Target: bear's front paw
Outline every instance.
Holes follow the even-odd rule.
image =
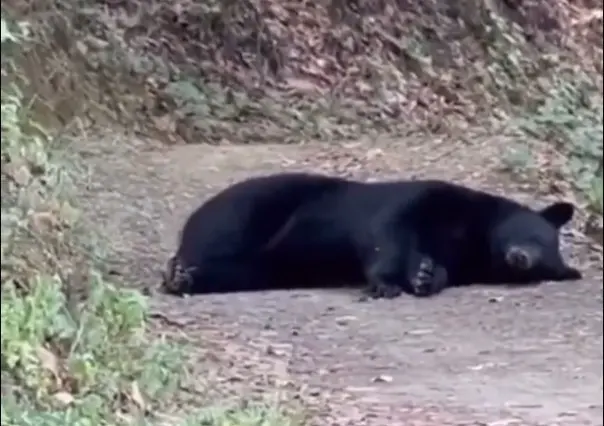
[[[416,297],[428,297],[440,292],[446,285],[447,277],[447,273],[445,269],[436,265],[432,259],[428,257],[424,257],[420,263],[418,270],[414,277],[410,280],[413,293]]]

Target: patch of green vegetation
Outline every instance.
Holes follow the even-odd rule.
[[[186,419],[181,426],[302,426],[302,420],[293,418],[280,411],[271,406],[255,405],[256,406],[239,407],[235,409],[229,408],[215,408],[202,411]]]
[[[556,144],[556,148],[566,156],[567,160],[564,171],[572,183],[585,197],[594,212],[600,214],[604,213],[603,200],[603,152],[604,112],[602,94],[586,75],[579,79],[576,74],[569,78],[560,77],[552,85],[543,103],[531,114],[524,117],[516,123],[523,132],[533,137]]]
[[[2,63],[1,117],[2,129],[1,162],[1,269],[0,330],[2,406],[0,423],[7,426],[47,425],[52,426],[140,425],[167,424],[156,414],[165,410],[176,396],[183,374],[184,348],[166,340],[152,338],[148,329],[148,299],[139,292],[108,281],[101,272],[100,262],[104,248],[91,243],[100,241],[88,230],[84,233],[73,196],[73,180],[81,177],[77,165],[67,161],[58,139],[52,137],[33,121],[30,106],[23,102],[24,96],[15,83],[19,69],[3,54]],[[274,409],[251,406],[233,410],[206,410],[188,419],[169,424],[197,425],[286,426],[295,424]],[[26,27],[8,24],[3,16],[1,23],[1,40],[3,52],[15,50],[28,41]]]
[[[121,288],[104,280],[93,262],[78,246],[78,214],[70,199],[71,182],[77,176],[78,168],[68,167],[55,141],[30,119],[29,110],[17,85],[2,86],[2,281],[1,314],[2,388],[3,392],[2,425],[56,424],[67,425],[119,424],[134,416],[144,416],[149,408],[177,389],[181,364],[178,348],[165,342],[147,343],[146,324],[147,302],[139,292]],[[2,45],[11,44],[15,49],[24,36],[23,27],[12,28],[2,19]],[[2,73],[17,72],[5,62]]]

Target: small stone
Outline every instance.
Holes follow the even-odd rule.
[[[353,316],[343,316],[335,319],[336,324],[341,325],[341,326],[346,325],[351,322],[357,319]]]
[[[312,389],[307,393],[312,397],[317,397],[321,395],[321,391],[318,389]]]
[[[378,376],[373,378],[372,381],[374,383],[391,383],[393,380],[392,376],[386,375],[380,375]]]
[[[269,345],[267,348],[267,354],[270,355],[281,357],[285,355],[286,355],[287,352],[285,350],[278,348],[273,345]]]

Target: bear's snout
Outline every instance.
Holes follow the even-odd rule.
[[[506,252],[505,258],[506,262],[511,268],[523,271],[527,271],[531,269],[536,265],[538,258],[538,252],[539,251],[527,246],[510,246]]]

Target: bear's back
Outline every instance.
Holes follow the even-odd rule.
[[[335,190],[347,184],[346,180],[334,177],[301,173],[282,173],[282,174],[254,177],[233,184],[210,198],[191,214],[182,230],[179,255],[184,258],[206,256],[217,257],[242,255],[253,252],[266,243],[301,205],[327,192]]]

